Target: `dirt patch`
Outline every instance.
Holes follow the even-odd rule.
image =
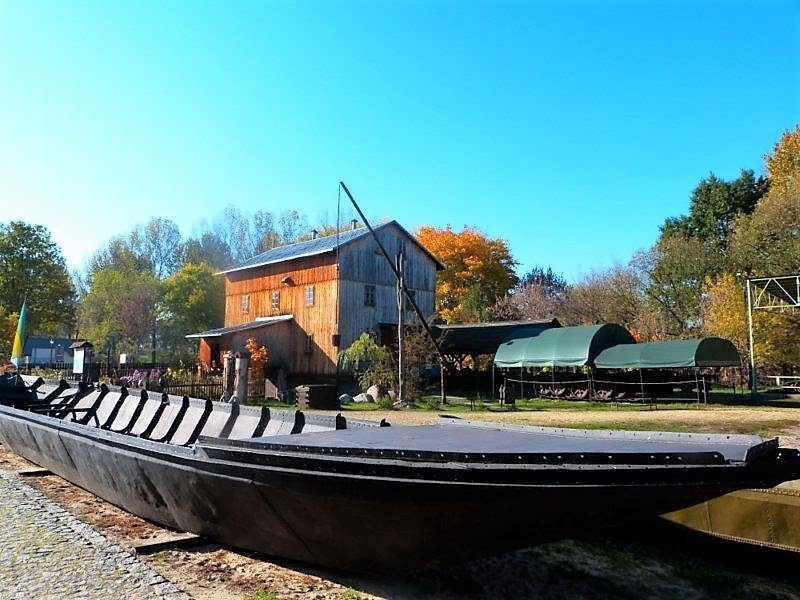
[[[569,540],[423,574],[409,573],[403,577],[373,578],[327,571],[292,562],[239,551],[211,543],[145,555],[140,558],[193,597],[202,600],[238,600],[262,590],[279,599],[435,598],[439,599],[516,597],[521,598],[569,597],[574,598],[701,598],[744,595],[755,598],[795,598],[800,596],[800,580],[791,574],[800,572],[798,556],[782,554],[766,563],[778,567],[762,569],[752,558],[731,559],[732,554],[762,551],[736,546],[724,551],[703,549],[705,544],[679,537],[674,545],[666,547],[663,533],[648,534],[644,524],[636,532],[647,541],[618,534],[579,541]],[[800,409],[732,409],[724,410],[615,412],[543,411],[468,414],[463,417],[519,424],[558,426],[623,422],[627,425],[645,423],[670,428],[687,426],[698,431],[758,431],[766,426],[794,441],[800,439]],[[122,547],[131,548],[139,542],[175,534],[126,512],[53,475],[25,478],[28,483]],[[392,424],[436,423],[437,413],[406,411],[356,413],[348,410],[348,418],[388,419]],[[13,472],[33,465],[0,446],[0,469]],[[477,519],[514,518],[510,515],[495,515],[489,506]]]

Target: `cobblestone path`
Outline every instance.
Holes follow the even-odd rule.
[[[52,599],[157,599],[182,600],[190,598],[128,552],[117,546],[13,475],[0,470],[0,600]]]

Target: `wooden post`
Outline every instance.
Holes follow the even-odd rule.
[[[234,356],[232,352],[228,352],[222,357],[223,363],[223,391],[220,400],[224,402],[230,402],[233,395],[235,371]]]
[[[235,359],[234,394],[234,401],[243,405],[247,398],[248,374],[249,357],[237,355]]]
[[[405,401],[404,382],[404,367],[405,360],[403,348],[404,344],[404,300],[405,296],[404,289],[404,255],[402,249],[399,249],[396,259],[396,264],[398,273],[397,282],[398,327],[398,379],[397,402],[404,406]]]

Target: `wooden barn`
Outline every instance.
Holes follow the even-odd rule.
[[[339,350],[347,347],[364,332],[374,332],[380,340],[393,339],[398,321],[396,278],[368,228],[359,228],[266,251],[239,265],[220,273],[226,277],[226,302],[224,327],[187,336],[200,339],[200,361],[208,365],[221,364],[221,355],[228,350],[241,351],[247,339],[252,337],[269,349],[269,367],[283,369],[290,375],[330,376],[336,373]],[[378,238],[391,257],[403,256],[404,283],[425,316],[433,315],[436,271],[445,268],[403,228],[394,220],[373,228]],[[410,325],[419,323],[411,306],[404,308],[403,321]]]

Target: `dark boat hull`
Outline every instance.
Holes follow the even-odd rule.
[[[729,465],[678,467],[643,466],[615,469],[579,467],[538,472],[505,467],[471,467],[440,465],[361,463],[358,459],[336,460],[294,452],[281,453],[235,442],[219,445],[207,439],[192,447],[176,447],[0,406],[0,441],[17,453],[118,506],[154,522],[203,535],[229,545],[331,567],[362,571],[395,570],[449,563],[587,533],[628,520],[676,510],[745,486],[771,486],[787,478],[787,464],[768,462],[733,467]],[[473,470],[481,477],[464,477],[461,473]]]

